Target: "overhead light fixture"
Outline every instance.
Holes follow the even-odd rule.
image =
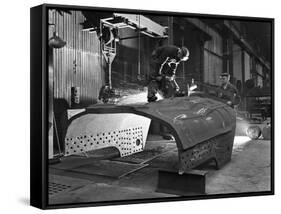
[[[66,44],[66,42],[58,36],[56,32],[53,32],[53,36],[49,39],[49,46],[53,48],[57,48],[58,49],[64,47]]]

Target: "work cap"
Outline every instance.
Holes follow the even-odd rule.
[[[224,72],[220,74],[220,77],[229,77],[231,75],[228,73]]]

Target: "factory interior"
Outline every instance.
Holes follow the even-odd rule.
[[[272,108],[272,58],[271,23],[264,20],[253,20],[244,18],[195,16],[149,12],[135,13],[118,12],[106,10],[72,10],[60,8],[50,8],[48,12],[48,67],[49,89],[48,204],[53,205],[97,202],[131,201],[186,197],[268,192],[272,189]],[[178,64],[175,77],[183,96],[166,98],[160,92],[157,101],[148,103],[147,98],[149,81],[154,69],[151,57],[154,50],[160,47],[170,45],[189,48],[189,59]],[[214,99],[191,96],[191,86],[196,85],[198,91],[207,86],[209,95],[220,85],[220,73],[229,73],[231,83],[236,87],[241,99],[240,104],[232,108]]]

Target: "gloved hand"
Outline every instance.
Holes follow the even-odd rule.
[[[232,102],[231,101],[227,101],[227,103],[230,107],[232,104]]]

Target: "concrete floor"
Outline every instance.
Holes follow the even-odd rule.
[[[138,199],[148,198],[179,197],[176,195],[155,192],[157,186],[158,172],[159,169],[170,169],[177,170],[178,164],[177,150],[174,142],[168,141],[164,141],[158,136],[149,136],[144,155],[136,155],[135,158],[121,159],[102,160],[96,157],[70,157],[63,159],[61,163],[49,166],[49,182],[53,182],[49,198],[49,204],[73,203]],[[212,164],[206,164],[200,167],[199,169],[208,171],[206,182],[206,194],[212,194],[235,193],[247,192],[266,191],[270,191],[270,141],[260,140],[251,140],[245,136],[236,136],[233,149],[232,161],[219,170],[215,170]],[[114,168],[119,170],[113,177],[110,173],[110,163],[115,163]],[[95,170],[87,169],[87,166],[95,167]],[[83,172],[79,171],[81,168],[85,169]],[[148,161],[152,156],[155,159]],[[127,174],[124,172],[132,172]],[[95,163],[95,166],[90,164]]]

